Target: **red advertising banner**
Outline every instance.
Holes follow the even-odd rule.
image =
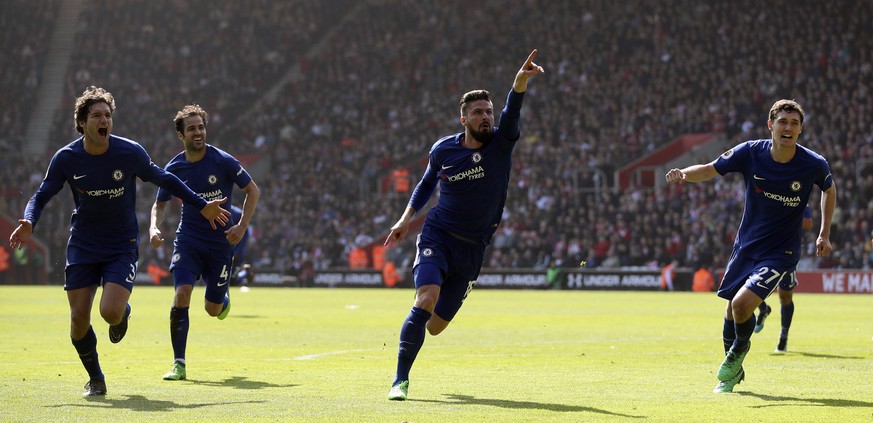
[[[799,282],[794,292],[828,293],[849,294],[869,294],[873,293],[873,271],[869,270],[833,270],[831,271],[797,271],[797,277]]]

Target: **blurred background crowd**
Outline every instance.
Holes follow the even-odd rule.
[[[840,195],[831,233],[834,252],[829,258],[813,257],[820,216],[817,193],[811,199],[815,228],[805,235],[806,249],[800,268],[873,268],[870,242],[873,202],[873,1],[660,0],[656,2],[485,0],[473,4],[459,0],[290,0],[184,1],[167,0],[91,1],[41,1],[5,0],[0,18],[0,173],[0,213],[15,221],[41,180],[53,152],[77,137],[72,120],[73,100],[90,84],[107,88],[117,99],[113,133],[139,141],[160,167],[182,149],[171,120],[181,106],[196,101],[210,113],[208,141],[243,160],[263,192],[245,254],[252,264],[305,277],[315,269],[349,266],[350,254],[380,243],[400,214],[423,170],[429,148],[439,137],[461,131],[457,102],[465,91],[482,88],[492,91],[496,110],[502,107],[516,71],[533,47],[547,73],[531,84],[522,113],[521,131],[504,218],[486,258],[486,267],[511,268],[575,267],[584,259],[590,267],[660,267],[674,259],[684,266],[720,269],[727,260],[743,208],[743,180],[731,175],[708,183],[617,188],[615,171],[687,133],[721,133],[725,149],[749,139],[768,138],[767,110],[779,98],[796,99],[808,112],[800,142],[827,157]],[[72,200],[64,191],[47,208],[34,235],[48,247],[51,280],[61,280]],[[39,90],[55,55],[69,55],[54,113],[36,117]],[[63,10],[76,12],[72,49],[57,50],[54,30]],[[387,249],[385,256],[403,270],[412,263],[413,238]],[[156,188],[141,184],[138,215],[145,235]],[[172,245],[154,251],[144,236],[140,251],[143,262],[167,264]],[[48,140],[27,139],[32,125],[49,126]],[[178,213],[169,213],[165,234],[178,223]],[[708,162],[716,157],[693,157],[693,162]]]

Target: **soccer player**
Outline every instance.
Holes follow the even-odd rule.
[[[781,324],[782,326],[778,343],[775,352],[778,353],[783,353],[787,351],[787,340],[789,331],[792,321],[795,307],[793,301],[793,291],[798,283],[795,271],[790,277],[784,280],[778,285],[777,290],[779,296],[781,308]],[[758,307],[759,313],[756,322],[754,333],[759,333],[763,328],[766,319],[772,311],[771,307],[763,301]],[[813,227],[811,208],[808,204],[804,210],[802,227],[805,231]]]
[[[804,121],[805,114],[798,102],[783,99],[774,103],[769,112],[767,124],[772,139],[751,140],[735,146],[710,163],[669,170],[665,176],[667,183],[699,182],[732,172],[741,172],[745,178],[746,192],[744,213],[737,233],[732,252],[717,294],[728,301],[723,326],[724,347],[726,355],[718,371],[719,382],[713,392],[732,392],[735,385],[744,379],[743,361],[750,348],[750,339],[756,323],[754,313],[759,304],[780,284],[793,277],[800,256],[803,213],[814,184],[822,190],[821,201],[822,220],[816,244],[816,256],[825,256],[831,252],[830,227],[836,201],[836,188],[826,159],[817,153],[797,143]]]
[[[97,339],[90,322],[91,310],[99,285],[103,287],[100,303],[100,314],[109,325],[109,340],[116,344],[125,336],[131,311],[129,303],[137,268],[139,229],[135,212],[136,178],[153,183],[173,193],[197,210],[193,219],[208,226],[225,225],[231,213],[219,206],[228,199],[217,196],[208,202],[189,189],[180,179],[155,165],[141,145],[134,141],[111,134],[116,103],[111,93],[102,88],[90,86],[75,101],[74,126],[82,136],[58,150],[50,161],[44,180],[29,201],[18,226],[10,236],[10,246],[20,248],[30,238],[46,204],[63,188],[64,183],[69,184],[75,205],[71,219],[71,232],[67,247],[64,288],[67,293],[71,319],[71,340],[89,376],[83,396],[106,395],[105,378],[98,361]]]
[[[183,107],[174,118],[176,133],[185,148],[165,166],[166,171],[176,175],[203,198],[232,198],[233,186],[238,185],[245,193],[241,216],[225,231],[217,230],[192,217],[197,212],[186,205],[182,206],[182,217],[177,230],[170,267],[175,285],[175,294],[170,313],[170,334],[174,355],[174,361],[170,371],[162,377],[166,380],[186,380],[185,354],[189,327],[189,309],[194,283],[202,277],[205,283],[205,309],[208,314],[222,320],[226,318],[230,310],[229,283],[233,269],[234,246],[244,237],[259,200],[260,193],[257,185],[236,158],[216,147],[206,143],[208,116],[207,112],[196,103]],[[172,193],[160,188],[151,212],[150,241],[154,249],[163,245],[163,237],[160,228],[164,221],[166,205],[172,198]]]
[[[483,262],[485,249],[500,222],[506,198],[511,166],[511,154],[520,136],[519,126],[520,112],[529,79],[544,70],[533,62],[538,50],[533,50],[517,73],[501,114],[499,127],[495,127],[493,108],[488,90],[476,90],[464,94],[460,101],[460,122],[464,128],[463,132],[441,138],[430,148],[428,165],[400,219],[392,226],[385,243],[401,240],[407,233],[414,214],[427,204],[439,181],[440,193],[438,204],[429,211],[417,241],[417,256],[413,266],[416,294],[413,306],[401,329],[396,375],[389,393],[389,400],[405,400],[407,396],[410,370],[425,338],[425,327],[431,335],[438,335],[446,328],[475,284]]]

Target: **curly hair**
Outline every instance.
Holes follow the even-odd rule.
[[[188,117],[199,116],[202,118],[204,126],[208,124],[208,114],[201,106],[195,103],[185,106],[179,111],[178,111],[174,119],[175,129],[180,133],[184,133],[184,119]]]
[[[102,88],[91,86],[84,90],[81,96],[76,99],[74,114],[74,127],[79,134],[84,134],[84,130],[81,123],[87,121],[87,115],[92,105],[102,102],[107,104],[110,108],[110,112],[114,112],[116,108],[115,100],[111,93]]]

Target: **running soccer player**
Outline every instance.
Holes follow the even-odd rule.
[[[777,290],[781,307],[781,330],[775,353],[783,353],[787,351],[787,345],[788,335],[793,318],[795,307],[793,300],[793,292],[798,283],[796,272],[789,278],[784,280],[778,285]],[[766,319],[772,311],[771,307],[764,301],[758,307],[759,313],[756,322],[754,333],[759,333],[763,328]],[[808,204],[804,210],[802,226],[804,231],[812,228],[813,224],[811,209]]]
[[[103,287],[100,303],[100,314],[109,325],[109,340],[114,343],[119,343],[126,334],[131,310],[129,303],[137,268],[139,231],[135,210],[136,192],[136,178],[153,183],[181,198],[194,209],[191,218],[206,226],[225,225],[231,213],[219,206],[228,200],[218,195],[208,202],[189,189],[180,179],[155,165],[141,145],[134,141],[111,134],[115,101],[111,93],[102,88],[90,86],[75,101],[74,126],[82,136],[58,150],[52,158],[43,181],[28,203],[18,226],[10,236],[10,245],[17,249],[29,240],[46,204],[68,183],[75,205],[72,215],[70,236],[67,247],[64,288],[67,292],[71,321],[71,340],[89,376],[83,396],[106,395],[105,377],[99,365],[96,336],[91,325],[91,311],[98,287]]]
[[[667,183],[699,182],[732,172],[741,172],[745,178],[746,192],[744,213],[736,237],[731,256],[717,294],[727,300],[723,329],[724,346],[726,355],[717,373],[719,382],[713,392],[732,392],[735,385],[744,379],[743,361],[750,348],[750,339],[756,323],[754,313],[759,304],[782,282],[793,277],[801,253],[801,228],[804,211],[814,184],[822,190],[821,201],[822,220],[816,244],[816,256],[825,256],[833,250],[829,239],[831,222],[836,202],[836,188],[826,159],[817,153],[797,143],[804,121],[805,113],[799,104],[792,100],[778,100],[770,109],[767,123],[772,139],[751,140],[735,146],[710,163],[669,170],[665,176]]]
[[[203,198],[224,198],[231,199],[234,185],[241,187],[246,195],[239,220],[231,222],[232,226],[224,231],[216,230],[191,217],[196,212],[186,205],[182,205],[182,217],[177,230],[170,267],[175,285],[175,294],[170,313],[170,336],[174,354],[174,361],[169,372],[162,377],[166,380],[186,380],[186,367],[185,356],[189,326],[189,309],[194,283],[202,277],[205,283],[205,309],[208,314],[222,320],[226,318],[230,310],[229,283],[233,269],[234,246],[244,237],[259,200],[260,192],[255,182],[237,159],[220,149],[206,143],[208,113],[197,104],[184,106],[176,115],[174,121],[177,135],[185,148],[165,166],[166,171],[176,175]],[[164,221],[166,204],[172,199],[171,193],[159,188],[152,210],[149,233],[152,246],[157,249],[164,243],[160,228]]]
[[[414,214],[426,204],[439,182],[440,194],[437,205],[429,211],[417,241],[417,256],[413,266],[416,294],[413,306],[401,329],[396,375],[389,393],[389,400],[403,400],[407,398],[410,370],[425,338],[425,327],[431,335],[439,335],[454,317],[477,280],[484,257],[484,252],[501,219],[506,198],[511,168],[511,154],[520,135],[519,126],[520,112],[529,79],[545,70],[533,62],[538,50],[533,50],[517,73],[500,118],[500,127],[495,127],[493,108],[489,92],[484,90],[471,91],[463,95],[460,102],[460,122],[464,127],[464,132],[444,137],[437,141],[430,150],[428,165],[402,216],[391,228],[385,244],[402,239],[408,232]]]

